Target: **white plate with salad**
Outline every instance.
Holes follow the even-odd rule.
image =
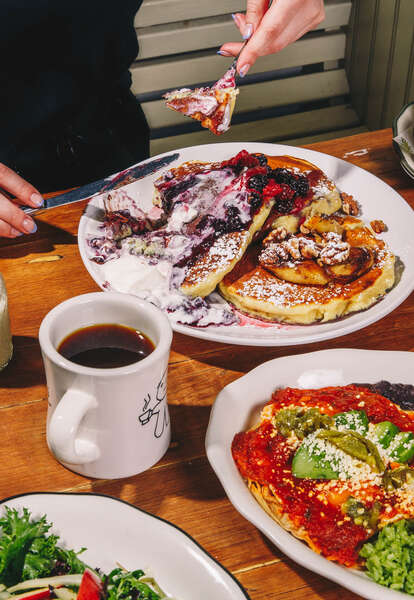
[[[46,600],[54,598],[61,600],[199,600],[247,600],[249,596],[233,576],[194,541],[190,536],[174,525],[123,501],[105,495],[60,493],[35,493],[16,496],[2,501],[0,508],[0,600]]]

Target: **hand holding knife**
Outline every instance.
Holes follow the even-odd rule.
[[[37,207],[43,204],[43,199],[36,188],[26,181],[18,174],[4,164],[0,163],[0,237],[14,238],[24,234],[30,234],[35,232],[37,227],[33,219],[26,215],[21,209],[23,204],[35,211]]]
[[[76,189],[72,190],[51,198],[45,199],[43,205],[36,208],[28,207],[21,207],[26,214],[33,214],[37,212],[63,205],[84,200],[101,193],[106,192],[117,187],[121,187],[123,183],[126,184],[144,177],[155,172],[171,163],[179,157],[179,153],[175,153],[156,159],[138,164],[123,171],[114,176],[96,181]]]
[[[179,157],[179,153],[174,153],[133,166],[117,174],[56,196],[52,198],[44,199],[35,188],[7,166],[0,163],[0,237],[16,238],[21,235],[34,233],[38,228],[31,216],[38,212],[59,206],[87,199],[99,194],[132,182],[155,172],[171,163]]]

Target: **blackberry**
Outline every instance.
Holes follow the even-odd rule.
[[[281,184],[283,188],[279,195],[276,198],[274,207],[277,212],[283,215],[288,214],[294,208],[295,204],[295,197],[296,195],[294,191],[289,188],[286,184]]]
[[[199,297],[194,297],[189,300],[189,304],[191,305],[190,310],[190,312],[195,309],[197,309],[201,308],[205,305],[205,301],[203,298]]]
[[[241,230],[244,226],[240,218],[240,213],[238,209],[234,206],[228,206],[226,212],[227,227],[227,231],[230,232]]]
[[[226,215],[225,219],[216,218],[212,215],[204,215],[197,225],[197,229],[200,231],[210,227],[213,229],[215,238],[225,233],[241,230],[244,226],[240,218],[239,210],[234,206],[229,205],[226,210]]]
[[[228,168],[232,169],[235,175],[238,176],[239,176],[244,168],[244,166],[240,163],[236,163],[238,164],[230,165],[229,164]]]
[[[267,158],[264,154],[256,153],[253,156],[258,159],[260,167],[261,166],[267,166]]]
[[[293,197],[290,197],[282,194],[282,195],[277,198],[274,205],[274,208],[278,213],[283,214],[288,214],[294,207],[294,201]]]
[[[221,166],[223,168],[228,167],[232,169],[236,174],[240,174],[243,169],[257,166],[258,160],[254,155],[250,154],[245,150],[242,150],[235,156],[228,160],[222,161]]]
[[[294,178],[293,174],[288,171],[288,170],[281,168],[277,168],[272,170],[271,176],[277,183],[282,184],[290,185],[292,188],[292,185]]]
[[[216,218],[212,215],[209,214],[202,217],[197,225],[197,229],[201,231],[207,228],[212,228],[214,231],[216,236],[223,233],[227,232],[227,225],[225,220]]]
[[[306,177],[301,175],[296,175],[292,173],[285,169],[277,168],[272,171],[270,177],[280,184],[285,184],[292,188],[296,194],[300,196],[304,196],[308,193],[309,189],[309,183]]]
[[[239,215],[239,210],[236,206],[232,205],[228,205],[227,207],[226,205],[226,216],[229,217],[233,217]]]
[[[267,175],[261,174],[256,174],[258,175],[254,175],[249,179],[248,184],[249,188],[253,190],[262,191],[268,182],[268,178]]]
[[[305,196],[308,194],[309,190],[309,183],[307,178],[303,176],[298,176],[295,186],[295,189],[300,196]]]
[[[222,219],[214,218],[216,219],[213,219],[212,225],[216,235],[218,236],[219,235],[227,232],[228,228],[226,221]]]
[[[256,211],[260,206],[262,202],[262,198],[259,192],[255,191],[252,191],[249,196],[249,202],[251,207],[253,211]]]

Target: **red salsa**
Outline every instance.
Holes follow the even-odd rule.
[[[233,457],[242,476],[264,486],[270,486],[274,495],[281,505],[281,511],[287,515],[296,530],[305,530],[308,543],[316,551],[331,559],[350,567],[357,564],[360,547],[374,533],[345,516],[340,504],[327,501],[329,494],[320,494],[321,479],[299,479],[293,476],[291,469],[292,460],[296,449],[289,444],[289,440],[277,431],[270,420],[265,420],[254,430],[236,434],[232,444]],[[414,431],[414,420],[409,414],[405,414],[389,400],[366,389],[352,385],[343,387],[330,387],[317,390],[304,390],[289,388],[275,391],[269,404],[273,414],[284,408],[295,406],[318,407],[321,412],[331,415],[352,410],[364,410],[370,422],[393,421],[402,431]],[[384,492],[381,486],[371,486],[368,504],[384,500]]]

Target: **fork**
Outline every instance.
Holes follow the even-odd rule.
[[[243,43],[238,54],[236,56],[232,62],[229,69],[234,68],[235,70],[235,79],[240,77],[239,73],[237,71],[236,67],[238,59],[242,51],[246,45],[249,40],[250,39],[246,39]]]

